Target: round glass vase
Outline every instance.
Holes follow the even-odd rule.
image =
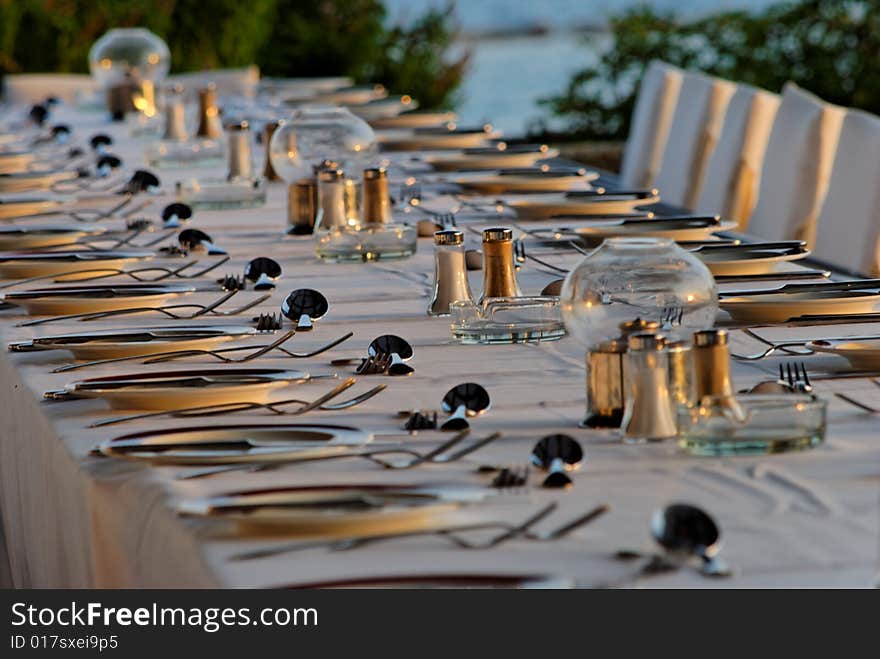
[[[157,84],[165,79],[170,67],[170,52],[166,43],[155,34],[145,28],[114,28],[102,35],[92,46],[89,52],[89,64],[92,77],[103,90],[121,82],[128,76],[133,76],[139,80],[149,80]]]
[[[372,165],[377,153],[376,135],[368,124],[345,108],[325,105],[306,105],[296,110],[290,118],[279,123],[271,139],[269,146],[270,160],[278,175],[289,183],[313,176],[316,167],[330,162],[334,168],[344,170],[349,177],[360,174],[364,168]]]

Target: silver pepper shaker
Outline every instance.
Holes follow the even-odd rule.
[[[665,341],[661,335],[649,333],[637,333],[630,336],[628,342],[628,368],[629,388],[622,425],[623,438],[625,442],[637,443],[667,439],[677,436],[677,426],[675,413],[668,385],[668,356],[664,349]]]
[[[344,175],[342,169],[323,169],[318,174],[318,207],[315,231],[325,231],[343,230],[348,227],[348,221],[346,209],[346,189]]]
[[[432,316],[444,316],[450,314],[450,305],[454,302],[474,302],[469,286],[465,261],[464,236],[462,232],[457,230],[445,230],[434,233],[435,255],[435,274],[432,298],[429,305],[427,313]]]
[[[228,141],[228,173],[227,177],[229,181],[245,179],[251,179],[253,175],[253,169],[251,155],[249,123],[246,121],[228,123],[225,127]]]
[[[188,138],[185,122],[185,106],[181,87],[174,87],[167,91],[164,102],[165,104],[165,127],[163,139],[169,141],[186,141]]]

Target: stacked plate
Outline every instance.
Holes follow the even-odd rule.
[[[733,245],[702,245],[692,250],[706,265],[714,276],[740,276],[768,274],[779,270],[782,264],[806,258],[810,253],[802,241],[784,241],[772,243],[744,243]]]
[[[803,316],[820,316],[871,313],[880,305],[880,279],[844,282],[829,282],[814,284],[789,284],[772,289],[720,293],[720,305],[735,321],[756,322],[783,322]]]
[[[492,146],[467,148],[462,150],[433,153],[429,153],[419,158],[437,171],[486,170],[516,167],[531,167],[541,160],[554,158],[559,155],[558,149],[553,149],[545,145],[508,145],[502,141]]]
[[[454,123],[439,127],[425,127],[408,130],[383,131],[376,134],[380,148],[387,151],[398,151],[459,149],[471,147],[482,146],[489,140],[500,138],[501,133],[495,130],[489,125],[470,128],[457,127]]]
[[[116,270],[131,262],[152,258],[155,254],[150,251],[92,250],[64,250],[48,251],[14,252],[0,253],[0,277],[7,279],[16,279],[57,275],[96,270]]]
[[[598,178],[600,174],[577,168],[524,167],[503,169],[492,173],[481,173],[477,172],[460,175],[451,179],[452,182],[467,190],[490,195],[516,192],[561,191],[590,188],[589,183]]]
[[[104,312],[138,306],[162,304],[172,297],[191,293],[197,290],[194,286],[182,284],[140,284],[83,285],[58,286],[0,293],[0,301],[25,308],[31,315],[54,315]]]
[[[144,431],[124,435],[104,442],[98,446],[97,452],[103,455],[133,460],[142,460],[157,464],[204,465],[281,461],[305,461],[334,456],[363,446],[372,441],[372,435],[353,427],[336,425],[288,424],[240,424]]]
[[[72,244],[83,238],[93,238],[102,234],[105,230],[99,227],[71,226],[57,226],[48,225],[44,226],[16,226],[0,227],[0,250],[27,250],[60,246]]]
[[[596,215],[602,216],[632,214],[642,207],[659,202],[660,198],[656,190],[627,193],[594,190],[596,191],[572,191],[560,194],[535,195],[509,201],[508,205],[514,210],[519,218],[536,220],[559,216]]]
[[[243,402],[266,403],[273,391],[286,387],[293,383],[308,380],[310,376],[306,372],[277,368],[231,368],[195,369],[128,374],[91,378],[67,384],[62,393],[50,392],[49,398],[102,398],[114,409],[173,410],[182,408],[221,405]]]
[[[9,343],[9,351],[19,352],[67,350],[80,360],[95,360],[154,354],[163,352],[211,349],[219,343],[253,336],[262,333],[249,326],[180,326],[110,329],[39,337],[28,341]]]

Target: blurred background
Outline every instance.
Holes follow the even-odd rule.
[[[172,48],[172,72],[257,64],[267,76],[351,75],[360,82],[377,81],[397,92],[413,94],[425,108],[455,108],[463,125],[490,120],[510,137],[558,142],[617,142],[626,136],[635,88],[645,63],[654,58],[776,91],[789,79],[829,100],[880,114],[880,0],[561,0],[211,0],[0,0],[0,74],[24,72],[87,72],[87,49],[109,27],[145,26],[162,36]]]

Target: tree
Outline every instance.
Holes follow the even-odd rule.
[[[265,75],[294,76],[349,75],[361,82],[379,81],[395,92],[412,94],[426,108],[449,106],[462,79],[467,60],[465,55],[452,59],[450,52],[456,31],[451,8],[429,11],[408,26],[388,26],[382,0],[214,0],[208,4],[202,0],[0,0],[0,74],[37,71],[86,72],[88,51],[95,39],[112,27],[143,26],[159,34],[170,46],[173,72],[225,67],[236,67],[257,63]]]
[[[718,13],[696,20],[681,22],[674,13],[659,13],[646,8],[633,9],[611,20],[613,46],[603,54],[597,64],[576,73],[563,94],[542,101],[554,114],[568,119],[569,137],[576,139],[622,139],[627,135],[638,83],[648,61],[656,59],[778,92],[788,79],[831,102],[880,114],[880,72],[875,65],[880,46],[880,0],[804,0],[775,4],[757,13],[738,11]]]

